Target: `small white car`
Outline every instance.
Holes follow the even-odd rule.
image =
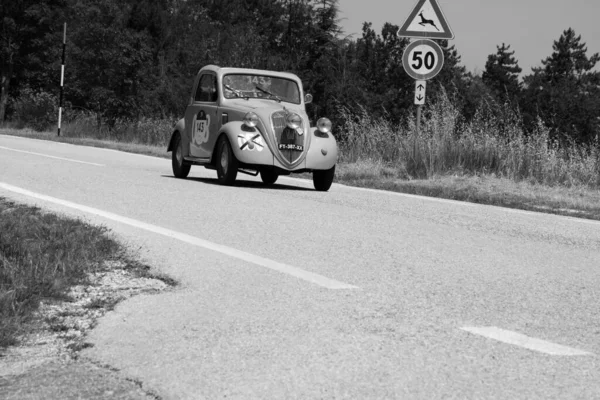
[[[294,173],[312,172],[315,190],[328,191],[333,181],[338,152],[336,141],[331,132],[331,121],[324,117],[318,120],[315,127],[311,127],[304,105],[312,102],[312,95],[303,93],[302,81],[294,74],[270,71],[238,68],[226,68],[210,65],[201,69],[196,77],[184,117],[176,123],[167,151],[172,151],[172,167],[174,175],[179,178],[186,178],[192,165],[201,165],[210,169],[216,169],[219,182],[226,185],[234,184],[238,172],[261,176],[262,181],[267,185],[275,183],[279,175]]]

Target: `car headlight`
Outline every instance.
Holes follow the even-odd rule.
[[[332,125],[331,121],[329,119],[325,118],[320,118],[317,122],[317,128],[320,132],[325,133],[327,133],[331,131]]]
[[[259,118],[257,114],[253,112],[249,112],[244,116],[243,123],[247,126],[252,128],[256,127],[259,121]]]
[[[296,129],[300,127],[302,124],[302,118],[297,114],[293,113],[289,113],[286,117],[286,123],[288,127],[292,129]]]

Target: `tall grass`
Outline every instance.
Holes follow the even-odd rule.
[[[61,129],[61,135],[66,137],[77,138],[88,138],[146,145],[167,147],[175,123],[175,119],[164,119],[143,117],[138,120],[118,119],[109,125],[97,114],[92,112],[78,112],[73,114],[65,122]]]
[[[422,179],[451,174],[467,174],[471,175],[490,174],[515,180],[552,185],[600,187],[600,148],[597,144],[560,146],[550,133],[549,129],[539,119],[534,131],[528,134],[524,129],[521,116],[506,105],[483,103],[472,120],[466,124],[451,98],[443,90],[438,98],[426,107],[422,118],[420,132],[416,131],[416,119],[413,115],[405,125],[394,125],[384,118],[373,118],[364,110],[357,116],[346,109],[340,111],[345,122],[340,147],[340,161],[359,164],[366,161],[387,167],[388,175],[390,168],[396,169],[397,176]]]
[[[61,298],[70,285],[84,279],[87,273],[98,270],[105,259],[114,258],[120,254],[120,245],[107,235],[106,229],[89,225],[79,221],[43,213],[39,209],[15,204],[0,198],[0,348],[12,345],[41,300],[48,298]]]

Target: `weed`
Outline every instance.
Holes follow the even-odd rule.
[[[389,121],[370,117],[365,110],[357,116],[344,109],[340,110],[345,123],[341,130],[343,134],[340,143],[340,161],[362,167],[369,166],[360,173],[378,175],[389,174],[389,170],[381,167],[394,168],[401,177],[406,174],[410,179],[431,179],[436,176],[459,174],[479,175],[492,174],[514,180],[545,184],[549,186],[560,185],[569,187],[586,186],[595,189],[600,188],[600,149],[597,143],[589,146],[572,143],[568,146],[559,145],[541,119],[532,133],[525,132],[521,117],[509,104],[482,104],[471,121],[466,123],[462,120],[458,109],[444,91],[425,109],[420,132],[416,131],[416,121],[414,115],[405,126],[392,125]]]
[[[103,260],[111,257],[119,251],[120,245],[108,235],[106,228],[92,226],[79,221],[41,212],[38,208],[18,205],[0,198],[0,284],[0,347],[4,347],[15,343],[15,338],[25,322],[37,308],[42,298],[65,300],[65,293],[71,285],[84,281],[85,275],[98,270]],[[60,325],[53,329],[63,329]]]

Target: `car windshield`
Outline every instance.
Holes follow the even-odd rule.
[[[229,74],[223,77],[223,91],[225,98],[229,99],[238,97],[243,98],[254,98],[271,99],[277,101],[283,101],[298,104],[300,104],[300,94],[298,86],[294,80],[264,75],[238,74]]]

